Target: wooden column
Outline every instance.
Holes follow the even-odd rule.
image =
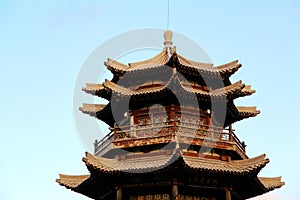
[[[173,103],[170,107],[170,111],[169,116],[171,128],[174,132],[176,129],[176,123],[174,119],[175,113],[175,106]]]
[[[135,126],[134,121],[134,116],[132,112],[130,112],[130,128],[132,132],[134,137],[136,136]]]
[[[117,195],[116,196],[116,200],[122,200],[122,188],[120,187],[116,187],[117,192],[116,190]]]
[[[95,140],[94,145],[94,153],[98,153],[96,152],[98,145],[98,140]]]
[[[177,179],[174,179],[172,187],[172,200],[173,200],[177,199],[175,198],[178,197],[178,186]]]
[[[230,123],[229,128],[229,139],[232,143],[233,140],[233,136],[232,134],[233,132],[232,125]]]
[[[231,193],[229,189],[225,189],[225,199],[227,200],[231,200]]]

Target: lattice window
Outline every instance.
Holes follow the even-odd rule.
[[[163,194],[162,196],[162,200],[170,200],[170,196],[167,194]]]
[[[145,199],[148,200],[153,200],[153,195],[146,195]]]
[[[144,125],[144,120],[142,119],[138,119],[138,125]]]

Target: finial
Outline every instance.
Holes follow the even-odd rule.
[[[164,33],[164,44],[166,48],[171,48],[172,46],[172,42],[173,32],[170,30],[166,30]]]

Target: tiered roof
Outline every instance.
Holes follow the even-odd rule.
[[[199,102],[222,101],[226,100],[227,104],[233,104],[228,106],[228,119],[224,125],[225,126],[245,118],[253,117],[261,113],[253,107],[236,107],[232,101],[237,98],[251,95],[255,92],[250,85],[246,85],[241,81],[231,84],[228,78],[242,66],[237,60],[215,67],[209,63],[202,63],[189,60],[178,54],[173,49],[171,54],[165,49],[157,55],[152,58],[145,61],[132,63],[128,65],[123,64],[111,59],[104,63],[110,71],[118,78],[113,78],[112,81],[106,80],[101,84],[87,84],[82,90],[90,94],[98,96],[110,101],[112,96],[121,100],[130,98],[132,103],[147,100],[154,100],[165,98],[172,94],[173,90],[181,98],[197,98]],[[139,77],[144,75],[164,73],[174,68],[167,81],[145,87],[140,87],[136,85],[127,86],[121,85],[116,81],[126,74],[126,78],[133,76]],[[99,105],[94,106],[86,104],[79,110],[96,117],[111,126],[115,123],[112,116],[106,112],[110,110],[107,106]],[[189,75],[197,81],[200,76],[212,78],[222,78],[225,87],[214,88],[210,88],[206,86],[194,86],[186,82],[182,75]]]
[[[92,154],[87,153],[83,160],[92,175],[74,176],[60,175],[60,178],[56,180],[60,185],[81,193],[85,190],[81,190],[82,187],[93,187],[93,182],[92,180],[97,178],[99,180],[109,177],[114,180],[123,177],[129,177],[133,175],[137,177],[142,174],[156,174],[163,173],[166,177],[170,173],[178,173],[187,175],[183,172],[194,175],[211,176],[222,178],[230,177],[231,180],[239,180],[240,182],[232,184],[238,184],[240,190],[245,191],[249,190],[251,188],[257,188],[251,193],[243,198],[247,198],[253,197],[280,187],[284,185],[284,182],[281,182],[281,177],[271,178],[256,178],[259,172],[269,161],[264,154],[254,158],[244,160],[228,161],[214,160],[200,157],[196,157],[184,155],[179,149],[165,154],[149,153],[140,156],[127,159],[111,159],[93,156]]]

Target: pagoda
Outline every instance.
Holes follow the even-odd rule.
[[[93,116],[109,125],[110,131],[104,138],[94,143],[94,154],[87,153],[83,160],[90,174],[77,176],[60,174],[56,182],[65,187],[92,199],[117,200],[169,200],[173,199],[186,200],[242,200],[261,195],[284,185],[280,177],[269,178],[263,177],[258,177],[258,173],[264,168],[269,161],[265,154],[252,158],[247,157],[244,143],[239,140],[232,127],[233,123],[250,117],[254,117],[261,112],[254,107],[240,107],[235,105],[234,100],[254,93],[250,86],[239,81],[231,84],[230,77],[242,66],[237,60],[217,67],[212,64],[192,61],[178,54],[172,43],[172,32],[168,30],[165,34],[164,48],[159,54],[147,60],[126,65],[109,58],[105,65],[113,74],[113,78],[101,84],[87,84],[83,89],[86,93],[98,96],[108,101],[107,105],[97,104],[84,104],[79,108],[82,112]]]

